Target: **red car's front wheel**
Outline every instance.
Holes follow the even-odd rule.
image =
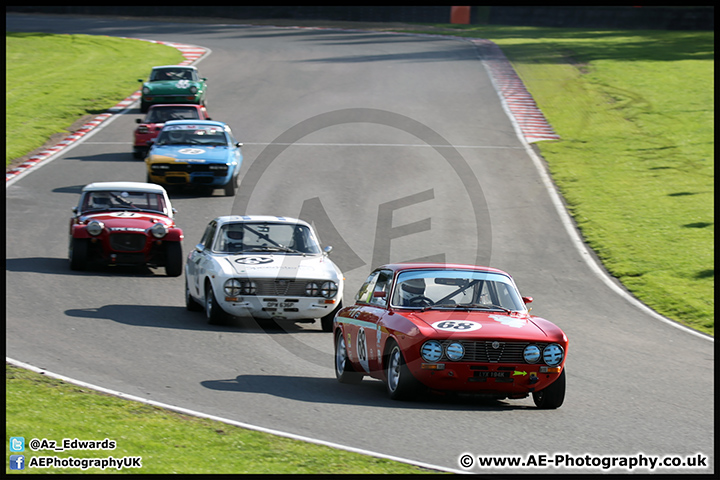
[[[532,392],[533,400],[536,406],[541,409],[555,409],[559,407],[563,404],[566,387],[565,368],[554,382],[544,389],[538,392]]]
[[[87,239],[80,239],[74,238],[71,240],[70,263],[70,268],[73,270],[85,270],[87,265],[88,257],[88,251],[89,247]]]
[[[410,398],[417,392],[418,388],[417,380],[413,377],[406,364],[401,350],[399,346],[396,342],[391,339],[386,360],[386,386],[388,394],[392,400],[405,400]]]

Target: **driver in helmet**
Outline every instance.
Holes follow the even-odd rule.
[[[244,238],[243,227],[241,224],[228,224],[223,230],[223,248],[224,252],[235,253],[243,251],[243,236]]]
[[[96,209],[106,209],[112,207],[112,202],[110,194],[107,192],[94,192],[92,196],[91,203],[91,208]]]
[[[404,281],[400,286],[400,290],[402,301],[402,306],[408,306],[419,307],[425,304],[420,300],[426,297],[424,296],[425,290],[425,280],[422,278],[417,278]]]
[[[169,132],[168,133],[169,144],[181,144],[185,142],[185,134],[183,131],[177,130],[173,130]]]

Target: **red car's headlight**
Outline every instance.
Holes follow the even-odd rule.
[[[89,234],[93,236],[97,236],[101,234],[104,228],[104,224],[102,222],[95,220],[91,220],[87,225],[86,229]]]
[[[557,344],[553,343],[546,346],[543,350],[543,359],[545,363],[549,366],[555,366],[559,365],[562,361],[564,357],[564,351],[562,347]]]
[[[421,350],[421,355],[424,360],[428,362],[437,362],[442,356],[443,351],[442,346],[439,341],[433,340],[429,340],[422,345]]]
[[[149,230],[150,232],[155,238],[160,239],[164,237],[167,234],[168,230],[166,226],[162,223],[157,223],[154,225]]]

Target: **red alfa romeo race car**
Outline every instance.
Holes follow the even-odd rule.
[[[494,268],[454,264],[411,263],[384,265],[374,270],[359,290],[354,305],[339,310],[334,321],[335,369],[337,379],[342,383],[359,383],[365,375],[384,381],[391,399],[409,399],[423,387],[432,390],[477,393],[499,398],[521,399],[531,394],[537,408],[556,409],[563,404],[566,383],[564,363],[569,341],[561,329],[549,321],[530,315],[526,305],[532,301],[532,297],[522,297],[510,275]]]
[[[136,122],[139,124],[133,133],[134,140],[133,155],[135,159],[144,159],[150,149],[149,142],[157,137],[167,121],[188,119],[191,120],[210,120],[205,106],[201,105],[187,104],[159,104],[150,106],[150,107],[144,119],[136,119]]]
[[[72,270],[83,270],[93,264],[116,265],[146,265],[151,267],[164,266],[168,276],[179,276],[183,269],[183,257],[181,243],[184,236],[182,230],[175,225],[174,216],[175,212],[164,188],[154,184],[131,182],[99,182],[87,185],[82,190],[78,206],[73,208],[73,216],[70,221],[69,261]]]

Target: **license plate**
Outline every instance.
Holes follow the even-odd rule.
[[[291,302],[267,302],[267,307],[283,308],[287,308],[292,307],[295,305]]]
[[[475,372],[475,377],[492,378],[509,378],[511,372],[507,371],[479,371]]]

